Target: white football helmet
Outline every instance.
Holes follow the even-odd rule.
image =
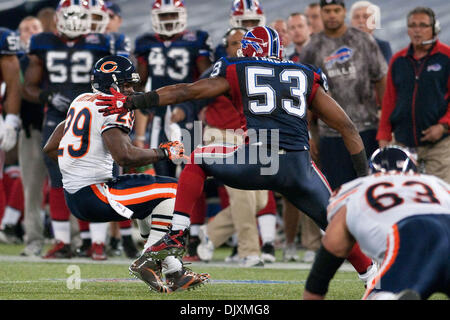
[[[187,14],[186,9],[182,0],[156,0],[153,5],[151,10],[152,22],[153,31],[158,34],[164,35],[169,37],[182,32],[186,29],[187,23]],[[170,16],[171,13],[173,17]],[[163,17],[166,15],[168,17]]]
[[[266,21],[264,13],[260,4],[258,0],[234,0],[232,6],[230,17],[230,25],[233,27],[241,27],[249,29],[253,27],[260,26],[264,26]],[[246,22],[251,22],[251,24],[247,24]]]
[[[89,8],[91,15],[91,32],[98,33],[104,33],[110,20],[107,8],[103,0],[89,0]]]
[[[87,0],[61,0],[56,10],[56,24],[58,32],[65,35],[70,38],[75,38],[85,34],[89,33],[91,29],[91,17],[89,9],[89,4]]]

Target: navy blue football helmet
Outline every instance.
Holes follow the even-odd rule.
[[[372,155],[369,161],[369,169],[371,174],[378,172],[385,172],[395,170],[393,171],[406,172],[411,171],[418,172],[418,168],[416,162],[412,157],[408,151],[401,147],[392,145],[377,149]]]
[[[107,94],[111,94],[110,89],[111,87],[120,92],[120,85],[126,83],[139,83],[140,79],[139,75],[136,71],[136,69],[132,62],[126,57],[114,55],[115,56],[106,56],[97,61],[92,71],[91,78],[91,84],[94,91],[99,91]]]

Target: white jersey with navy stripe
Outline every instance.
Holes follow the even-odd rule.
[[[391,172],[389,173],[380,173],[357,179],[343,185],[330,199],[328,210],[328,220],[329,222],[341,207],[346,206],[346,222],[348,229],[357,241],[365,254],[379,262],[383,259],[387,245],[387,238],[392,226],[405,218],[417,215],[430,214],[450,214],[450,186],[442,180],[433,176],[420,174]]]
[[[64,135],[59,144],[58,157],[58,162],[60,170],[62,174],[63,187],[68,193],[73,193],[86,186],[93,184],[104,182],[113,177],[112,173],[113,167],[113,159],[102,138],[102,133],[111,128],[120,128],[127,132],[131,131],[134,121],[134,116],[132,112],[104,117],[98,110],[103,107],[96,106],[96,94],[91,93],[87,93],[79,96],[73,101],[68,110],[64,131]]]

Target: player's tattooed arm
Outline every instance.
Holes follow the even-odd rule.
[[[55,161],[57,161],[58,157],[58,152],[59,144],[64,134],[65,120],[61,122],[60,122],[53,132],[52,134],[45,145],[43,149],[44,153],[46,153],[48,157]]]

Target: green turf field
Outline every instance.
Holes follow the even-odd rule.
[[[199,272],[208,272],[211,276],[211,282],[195,290],[174,293],[166,295],[150,292],[144,283],[131,277],[128,272],[128,266],[131,261],[125,258],[111,258],[104,262],[94,262],[89,259],[82,259],[78,258],[69,260],[50,262],[37,258],[27,258],[18,256],[24,246],[18,245],[0,245],[0,300],[14,299],[19,300],[39,300],[43,299],[58,300],[195,300],[297,300],[301,299],[305,281],[309,272],[307,264],[286,263],[266,264],[266,267],[242,268],[222,263],[223,259],[230,253],[230,248],[221,248],[216,251],[213,261],[209,264],[201,263],[194,263],[190,265],[193,270]],[[331,284],[327,299],[340,300],[357,300],[361,298],[364,292],[364,287],[354,271],[339,271]],[[434,294],[431,299],[446,299],[446,295]],[[277,260],[281,262],[281,250],[277,250]],[[344,264],[345,270],[351,270],[351,266]],[[75,280],[81,278],[80,283]]]

